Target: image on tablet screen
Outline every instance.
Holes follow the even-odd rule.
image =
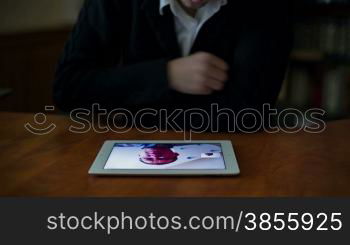
[[[199,144],[193,144],[189,143],[185,144],[141,144],[115,144],[108,159],[104,168],[107,169],[179,169],[183,170],[186,169],[202,169],[207,170],[222,169],[226,169],[221,144],[207,144],[203,143]]]

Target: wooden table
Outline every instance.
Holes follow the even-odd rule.
[[[326,196],[339,197],[350,197],[350,121],[339,121],[327,124],[327,130],[320,134],[311,134],[305,133],[289,134],[281,133],[275,134],[259,133],[250,135],[234,134],[208,134],[194,135],[193,139],[204,140],[229,139],[233,142],[242,173],[239,177],[96,177],[88,175],[88,170],[101,146],[105,140],[116,140],[183,139],[183,134],[172,133],[143,134],[135,130],[125,134],[119,134],[111,132],[102,134],[91,132],[84,134],[74,134],[69,132],[68,128],[73,122],[66,116],[48,116],[48,120],[58,126],[51,134],[43,136],[34,135],[25,130],[23,125],[27,122],[33,122],[33,114],[0,113],[0,196],[21,197],[233,197],[237,196],[252,197],[322,197]]]

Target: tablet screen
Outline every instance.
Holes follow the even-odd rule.
[[[146,144],[142,143],[138,144],[114,144],[113,148],[109,156],[104,169],[179,169],[183,170],[190,169],[196,169],[209,170],[218,169],[216,170],[226,169],[224,158],[223,156],[221,144],[190,143],[172,144]]]

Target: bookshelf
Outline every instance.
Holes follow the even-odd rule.
[[[330,120],[350,117],[350,103],[349,103],[350,91],[350,0],[308,0],[294,4],[294,49],[291,54],[290,65],[286,80],[279,99],[279,108],[284,109],[287,107],[297,108],[305,111],[310,108],[323,108],[326,112],[325,119]]]

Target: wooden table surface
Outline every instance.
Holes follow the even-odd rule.
[[[48,116],[48,121],[56,124],[57,128],[50,135],[38,136],[30,133],[24,129],[24,123],[33,121],[33,114],[4,113],[0,115],[0,196],[13,197],[233,197],[237,196],[246,197],[350,197],[350,120],[329,123],[326,130],[319,134],[310,134],[306,133],[288,134],[282,133],[274,134],[260,133],[247,135],[237,134],[206,134],[194,135],[192,139],[203,140],[232,140],[237,156],[241,171],[241,175],[237,177],[96,177],[88,175],[88,170],[100,148],[105,140],[168,140],[183,139],[183,134],[172,133],[143,134],[135,130],[125,134],[110,133],[100,134],[92,132],[81,134],[70,133],[68,129],[72,122],[67,116]]]

